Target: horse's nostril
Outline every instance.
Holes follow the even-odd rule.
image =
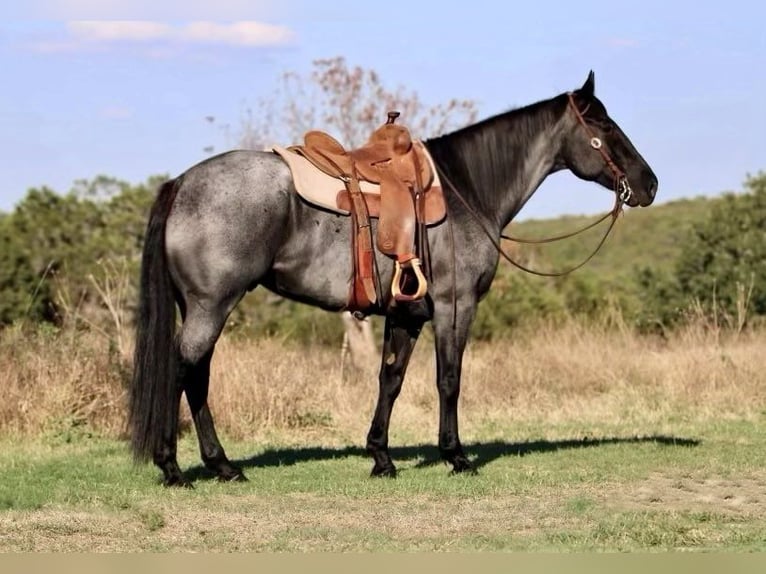
[[[654,198],[656,194],[658,185],[656,181],[653,181],[649,186],[648,191],[649,197]]]

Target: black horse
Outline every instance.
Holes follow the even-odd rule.
[[[180,397],[186,392],[204,464],[222,480],[244,479],[243,472],[229,461],[218,438],[207,402],[210,366],[214,348],[227,317],[245,293],[260,285],[283,296],[335,312],[346,306],[352,269],[350,218],[314,208],[296,194],[288,166],[274,153],[253,151],[232,151],[201,162],[162,186],[150,214],[143,253],[135,361],[130,401],[131,446],[138,461],[151,458],[164,474],[166,485],[189,484],[177,464],[176,448]],[[366,446],[374,461],[372,475],[394,476],[396,471],[388,450],[389,420],[415,343],[425,322],[431,320],[435,339],[440,417],[438,443],[441,455],[458,472],[472,469],[459,441],[458,412],[462,357],[478,302],[489,290],[500,259],[496,246],[502,231],[548,175],[566,167],[579,177],[613,190],[629,206],[650,206],[657,190],[657,177],[595,96],[593,72],[580,89],[490,118],[425,143],[443,180],[449,221],[428,230],[432,278],[426,299],[388,309],[384,300],[377,313],[386,316],[383,355],[379,377],[379,395]],[[393,269],[391,259],[377,256],[383,286],[390,284]],[[176,303],[183,322],[177,335],[175,327]]]

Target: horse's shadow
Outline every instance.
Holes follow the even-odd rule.
[[[487,442],[478,442],[463,445],[464,451],[477,470],[502,457],[554,452],[560,450],[596,447],[610,445],[652,443],[665,446],[695,447],[700,444],[700,440],[662,435],[645,436],[591,438],[556,440],[541,440],[513,443],[499,440]],[[243,469],[258,467],[290,466],[297,463],[369,456],[364,448],[353,446],[345,447],[300,447],[270,448],[259,454],[246,458],[232,461]],[[413,446],[393,447],[389,451],[394,461],[402,461],[420,459],[413,468],[422,468],[436,465],[442,462],[438,449],[433,445],[422,444]],[[192,481],[214,479],[214,475],[203,466],[199,465],[189,469],[185,475]]]

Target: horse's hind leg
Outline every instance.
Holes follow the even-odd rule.
[[[395,477],[396,469],[391,459],[388,448],[389,423],[394,403],[400,392],[408,363],[413,349],[422,328],[422,321],[399,324],[394,316],[388,316],[386,320],[383,355],[379,377],[379,395],[375,412],[367,438],[367,450],[375,460],[371,475]]]
[[[215,473],[220,480],[229,481],[247,480],[241,470],[229,461],[218,438],[211,413],[207,401],[209,384],[210,366],[213,349],[197,364],[186,367],[186,372],[182,378],[182,384],[190,409],[198,438],[201,457],[206,467]]]
[[[210,376],[210,365],[215,345],[228,314],[226,310],[207,310],[196,304],[184,321],[179,340],[179,387],[185,392],[198,438],[201,457],[206,467],[215,473],[222,480],[246,480],[241,470],[229,461],[218,438],[211,413],[207,402]]]

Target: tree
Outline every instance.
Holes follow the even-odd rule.
[[[321,129],[332,134],[347,147],[360,146],[375,129],[385,122],[387,110],[401,111],[401,122],[407,125],[415,138],[422,139],[439,135],[447,131],[475,121],[477,112],[475,102],[468,100],[451,99],[444,103],[429,106],[421,101],[417,93],[400,86],[392,90],[385,87],[376,71],[349,65],[343,57],[314,60],[312,72],[303,75],[288,71],[281,76],[278,89],[272,96],[260,100],[256,112],[247,108],[234,137],[238,146],[251,149],[262,149],[267,145],[279,142],[295,143],[301,140],[304,133],[311,129]],[[353,363],[359,367],[368,366],[371,357],[376,354],[370,321],[359,322],[348,315],[344,319],[345,330],[344,347],[349,348]],[[225,124],[224,129],[230,139],[230,127]],[[215,117],[208,116],[206,121],[215,122]]]
[[[89,321],[97,321],[103,303],[98,284],[107,268],[122,260],[131,270],[124,275],[136,278],[147,215],[157,183],[163,178],[152,178],[145,184],[135,186],[104,176],[89,180],[78,181],[67,195],[59,195],[49,188],[31,189],[11,214],[3,215],[0,224],[0,325],[22,319],[61,322],[73,316],[85,317]],[[127,296],[125,301],[135,299]]]
[[[676,268],[676,275],[680,291],[686,296],[698,301],[706,311],[720,313],[741,323],[744,319],[743,313],[749,310],[758,315],[766,315],[766,173],[761,173],[756,176],[748,178],[745,183],[746,192],[741,194],[727,194],[715,205],[707,219],[695,227],[683,249]]]

